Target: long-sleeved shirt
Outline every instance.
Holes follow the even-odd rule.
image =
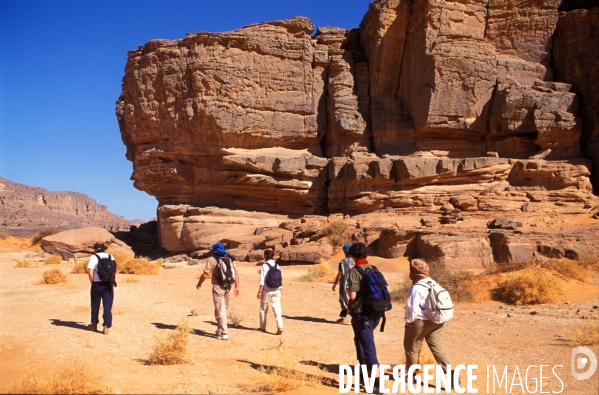
[[[415,283],[411,288],[408,294],[405,313],[405,320],[407,323],[411,323],[418,319],[423,320],[428,320],[428,317],[424,313],[421,306],[428,307],[429,302],[427,301],[430,291],[430,286],[426,283],[429,282],[436,283],[430,278],[425,278]]]

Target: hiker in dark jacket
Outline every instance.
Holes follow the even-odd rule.
[[[216,338],[220,340],[229,340],[227,321],[227,311],[229,299],[229,292],[232,285],[223,283],[220,279],[218,265],[220,260],[229,261],[235,274],[234,282],[235,286],[234,295],[236,298],[239,294],[239,277],[232,259],[229,255],[223,243],[218,241],[212,247],[212,251],[213,255],[207,260],[204,272],[196,285],[196,289],[199,289],[208,276],[212,273],[212,293],[215,310],[215,317],[217,325]]]
[[[115,262],[114,272],[109,280],[102,280],[98,273],[99,258],[104,259],[108,258],[114,261],[114,257],[106,252],[106,245],[100,242],[96,242],[93,247],[95,253],[90,257],[87,268],[89,278],[91,285],[90,296],[91,294],[91,323],[87,328],[93,331],[98,331],[99,315],[100,304],[103,304],[103,333],[107,336],[112,325],[112,315],[111,311],[114,298],[114,289],[117,285],[116,278],[116,264]]]
[[[349,300],[348,311],[352,318],[351,323],[354,333],[354,341],[358,360],[361,365],[366,365],[370,373],[373,364],[379,365],[374,338],[374,331],[380,321],[382,313],[367,313],[363,311],[362,306],[365,291],[363,285],[362,276],[356,267],[360,267],[365,270],[374,268],[367,262],[367,247],[362,243],[354,243],[349,249],[348,254],[355,263],[355,267],[350,270],[349,275]]]

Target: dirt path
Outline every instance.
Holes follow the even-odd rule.
[[[31,268],[14,268],[14,260],[23,258],[25,252],[0,251],[0,278],[4,279],[0,293],[0,343],[4,346],[0,352],[0,393],[4,393],[27,372],[42,374],[66,361],[76,359],[85,361],[105,376],[107,382],[116,393],[246,393],[259,391],[262,374],[258,369],[261,364],[274,365],[297,362],[296,368],[308,373],[337,380],[338,364],[356,364],[351,326],[336,324],[338,309],[337,295],[331,290],[331,284],[299,281],[299,277],[307,273],[309,266],[283,266],[284,284],[283,295],[284,335],[275,337],[274,317],[269,316],[268,335],[254,330],[258,324],[258,302],[256,298],[259,276],[258,267],[247,263],[240,264],[241,295],[231,299],[230,311],[239,321],[239,325],[230,328],[230,341],[216,341],[212,299],[209,288],[194,289],[201,268],[196,266],[161,271],[158,276],[138,276],[139,283],[126,283],[122,275],[115,297],[113,327],[108,337],[85,329],[89,321],[89,284],[85,275],[69,274],[70,283],[55,285],[34,285],[35,281],[47,267]],[[507,365],[510,382],[517,364],[524,382],[524,372],[529,365],[563,365],[555,371],[564,383],[564,394],[598,394],[599,372],[588,381],[575,381],[570,373],[570,356],[572,349],[562,336],[580,320],[580,312],[589,312],[598,304],[599,288],[595,282],[584,297],[571,300],[570,304],[545,305],[533,307],[512,307],[493,302],[457,305],[455,319],[445,326],[445,340],[454,364],[479,364],[476,386],[480,393],[486,393],[486,365],[495,365],[498,370]],[[185,365],[165,366],[148,365],[146,361],[152,348],[155,335],[172,330],[185,316],[195,330],[191,342],[193,362]],[[403,306],[397,304],[389,315],[385,333],[375,332],[380,362],[392,365],[403,363]],[[386,274],[391,284],[397,283],[407,272],[407,261],[372,259]],[[338,393],[338,386],[299,387],[292,393]],[[546,369],[543,391],[560,391],[560,382]],[[540,377],[538,368],[529,370],[529,387],[533,390],[532,376]],[[70,265],[63,263],[60,267],[66,273],[70,272]],[[191,309],[199,309],[200,315],[190,316]],[[599,356],[599,347],[593,346],[594,353]],[[522,393],[517,385],[512,392]]]

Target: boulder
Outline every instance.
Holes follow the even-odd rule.
[[[333,254],[333,250],[330,244],[326,242],[322,242],[318,243],[312,243],[301,245],[291,246],[282,251],[279,260],[284,263],[317,263],[322,259],[329,259]]]
[[[45,237],[41,241],[41,248],[46,252],[60,255],[65,260],[84,257],[94,253],[93,246],[96,242],[103,242],[112,252],[134,256],[133,250],[123,242],[117,239],[109,232],[106,229],[97,227],[85,227],[83,228],[69,230]]]

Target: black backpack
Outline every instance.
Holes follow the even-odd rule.
[[[93,254],[98,258],[98,263],[96,269],[98,276],[102,282],[111,282],[113,276],[116,272],[116,262],[113,260],[111,255],[105,258],[101,258],[98,254]]]
[[[353,267],[362,275],[363,297],[362,309],[367,313],[381,313],[383,319],[380,332],[383,332],[385,327],[386,319],[385,312],[392,309],[391,298],[390,294],[387,288],[387,283],[383,275],[376,267],[372,266],[372,269],[368,268],[365,270],[359,266]]]
[[[282,285],[282,274],[276,263],[274,267],[267,262],[265,263],[269,266],[269,270],[265,277],[265,283],[267,287],[273,289],[280,288]]]
[[[219,283],[221,287],[226,289],[230,289],[231,285],[235,283],[235,270],[232,264],[232,259],[228,257],[219,257],[217,261],[217,270],[218,268],[217,276]]]

